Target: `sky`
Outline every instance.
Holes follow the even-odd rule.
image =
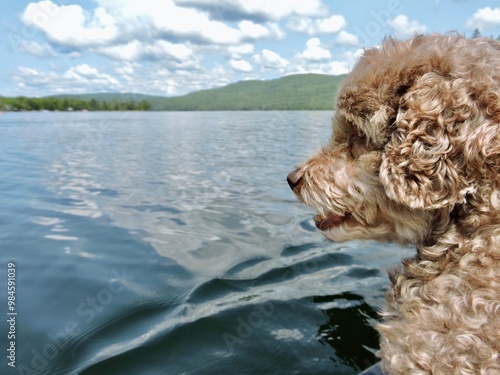
[[[57,0],[31,1],[17,0],[2,3],[0,18],[0,96],[42,96],[65,93],[127,92],[166,96],[175,96],[249,79],[275,79],[286,75],[304,73],[343,74],[348,72],[365,49],[379,45],[383,37],[409,38],[416,33],[441,33],[455,31],[470,37],[476,28],[484,36],[500,37],[500,1],[474,0],[254,0]]]

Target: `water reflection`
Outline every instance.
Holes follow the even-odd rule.
[[[319,304],[320,308],[328,318],[328,321],[320,326],[318,332],[319,341],[332,347],[335,351],[335,356],[332,361],[339,361],[359,370],[365,369],[378,361],[374,353],[378,345],[378,334],[373,327],[376,321],[380,319],[378,313],[369,305],[364,300],[362,296],[348,292],[329,296],[318,296],[314,297],[314,302]]]
[[[276,253],[284,236],[289,236],[290,218],[285,213],[290,209],[280,197],[288,193],[283,180],[286,171],[303,156],[289,154],[298,142],[313,142],[308,151],[314,150],[325,137],[318,136],[320,132],[328,133],[330,112],[294,113],[287,112],[255,113],[241,112],[230,116],[213,113],[163,113],[145,118],[129,116],[120,119],[120,124],[110,124],[106,117],[100,121],[71,125],[73,134],[80,132],[86,136],[68,139],[68,132],[60,132],[58,141],[66,145],[64,151],[52,161],[47,185],[62,199],[56,208],[67,214],[84,216],[96,219],[104,216],[110,219],[118,226],[140,235],[142,240],[152,245],[160,255],[174,259],[190,272],[208,278],[234,266],[244,256],[255,257],[256,251],[263,255]],[[300,124],[302,118],[318,123],[306,129]],[[206,259],[214,259],[218,260],[206,268]],[[301,144],[297,149],[303,150],[305,146]],[[262,237],[268,238],[263,245]]]
[[[383,303],[382,287],[388,283],[383,269],[405,255],[398,246],[356,242],[337,244],[324,241],[312,223],[312,211],[297,202],[285,181],[286,174],[330,137],[330,112],[242,112],[234,113],[99,113],[31,114],[7,114],[0,121],[13,116],[24,121],[0,126],[0,166],[6,177],[0,182],[4,192],[1,240],[3,248],[23,255],[18,259],[24,279],[22,291],[25,315],[23,327],[24,363],[30,364],[34,350],[43,351],[51,333],[60,332],[68,322],[77,321],[82,332],[71,337],[61,350],[61,357],[48,362],[46,374],[131,374],[166,373],[178,374],[239,373],[242,367],[250,373],[321,373],[354,374],[374,361],[372,350],[376,345],[376,335],[370,327],[375,321],[374,309]],[[88,321],[78,313],[78,306],[103,294],[113,270],[125,270],[130,277],[121,292],[100,304],[94,320]],[[228,349],[227,332],[236,338]],[[248,324],[251,334],[242,331]]]

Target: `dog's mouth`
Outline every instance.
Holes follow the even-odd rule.
[[[326,217],[318,215],[314,217],[315,224],[318,229],[322,231],[327,231],[333,228],[338,227],[347,221],[351,216],[348,212],[343,216],[333,213],[329,213]]]

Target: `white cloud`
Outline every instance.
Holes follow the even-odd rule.
[[[108,43],[117,37],[118,33],[114,19],[102,8],[95,9],[92,17],[86,17],[82,8],[78,5],[65,5],[59,6],[47,0],[36,3],[30,3],[22,14],[21,19],[26,25],[37,28],[43,32],[49,41],[63,45],[77,47],[77,48],[92,45],[102,45]]]
[[[306,17],[319,16],[325,13],[326,9],[320,0],[310,0],[306,1],[302,0],[273,1],[265,0],[234,0],[230,1],[224,0],[176,0],[176,3],[181,4],[199,6],[212,14],[221,18],[226,18],[228,17],[240,19],[260,19],[277,21],[291,15],[297,15]]]
[[[328,64],[328,68],[326,72],[327,74],[336,75],[346,74],[350,71],[349,70],[347,62],[337,61],[333,61]]]
[[[241,72],[245,72],[245,73],[249,72],[253,70],[252,65],[247,61],[243,60],[239,60],[231,59],[229,62],[230,67],[236,71]]]
[[[298,17],[294,17],[290,19],[286,26],[293,31],[310,35],[323,34],[332,34],[337,33],[343,29],[346,25],[345,18],[341,15],[333,15],[328,18],[314,19]]]
[[[74,3],[45,0],[33,0],[21,15],[24,24],[37,28],[46,39],[40,42],[28,41],[20,46],[23,52],[39,56],[46,54],[60,57],[64,54],[75,59],[72,67],[67,67],[68,59],[46,71],[28,68],[18,69],[13,77],[15,84],[36,95],[63,92],[73,93],[107,91],[142,92],[155,94],[178,95],[197,90],[224,85],[240,79],[244,76],[255,78],[272,78],[293,72],[313,72],[329,74],[346,73],[355,58],[353,46],[359,45],[357,36],[347,32],[344,16],[328,14],[322,0],[291,0],[285,1],[249,0],[95,0],[74,5],[62,5]],[[283,44],[271,49],[256,48],[255,41],[284,38],[283,24],[310,37],[300,54],[285,54]],[[110,59],[105,65],[96,65],[85,59],[93,54]],[[314,35],[328,35],[329,46],[337,48],[336,54],[330,50]],[[338,51],[340,46],[347,46],[352,55]]]
[[[240,59],[242,56],[247,55],[254,53],[254,48],[255,50],[254,44],[246,43],[247,44],[243,44],[235,46],[231,46],[226,50],[228,51],[230,56],[234,59]]]
[[[299,17],[295,17],[295,18],[290,19],[286,25],[287,28],[293,31],[306,34],[310,34],[315,32],[313,28],[313,22],[311,19]]]
[[[120,76],[120,78],[122,81],[130,83],[134,81],[134,75],[136,72],[134,68],[134,64],[130,63],[124,63],[114,69],[116,73]]]
[[[260,54],[254,55],[254,60],[264,68],[269,69],[275,69],[282,70],[286,68],[290,63],[289,61],[283,58],[277,53],[268,49],[264,49]]]
[[[352,69],[355,64],[364,53],[366,51],[363,49],[358,49],[355,51],[346,51],[344,54],[344,61],[346,62],[346,66],[350,69]]]
[[[79,65],[71,68],[65,73],[71,74],[75,74],[83,76],[91,77],[95,77],[99,76],[99,73],[97,69],[91,67],[87,64],[81,64]]]
[[[266,37],[283,37],[278,25],[271,23],[264,25],[247,20],[240,21],[237,28],[232,28],[229,24],[211,19],[207,13],[197,9],[179,6],[172,0],[125,0],[118,2],[110,0],[96,0],[100,6],[89,12],[84,11],[79,5],[57,5],[49,0],[44,0],[36,3],[30,3],[23,13],[21,19],[28,26],[35,27],[43,32],[49,42],[74,49],[105,47],[121,47],[128,50],[116,56],[131,56],[135,47],[132,42],[151,44],[152,41],[169,39],[199,45],[238,45],[249,39],[258,39]]]
[[[322,47],[319,38],[310,38],[306,44],[306,48],[303,53],[299,54],[299,57],[308,61],[322,61],[330,59],[332,57],[330,52]]]
[[[25,89],[29,89],[31,93],[38,93],[37,90],[44,91],[48,89],[52,92],[67,92],[73,93],[88,92],[91,88],[91,92],[112,91],[119,91],[121,87],[120,81],[108,74],[100,73],[97,69],[86,64],[81,64],[76,66],[71,67],[62,73],[57,73],[53,71],[47,72],[40,72],[34,69],[23,67],[19,67],[15,73],[13,79],[17,86]]]
[[[400,14],[393,19],[387,22],[393,28],[395,36],[402,38],[410,37],[416,33],[424,33],[427,31],[427,27],[421,24],[415,20],[410,20],[406,15]]]
[[[340,31],[341,29],[345,27],[346,23],[345,18],[341,15],[334,15],[326,19],[319,20],[317,23],[317,27],[318,33],[336,33]]]
[[[264,25],[248,20],[243,20],[238,23],[238,28],[231,27],[228,22],[224,22],[212,19],[207,12],[202,9],[196,9],[192,7],[183,7],[181,2],[169,0],[158,1],[154,0],[125,0],[118,2],[111,0],[98,0],[99,4],[107,9],[130,28],[134,36],[151,37],[172,37],[187,40],[194,44],[236,45],[247,39],[256,39],[278,35],[279,27],[273,23]],[[211,8],[216,8],[216,3],[204,5]]]
[[[271,32],[268,28],[263,26],[259,24],[254,23],[251,21],[244,20],[246,21],[242,21],[238,24],[239,28],[243,34],[244,37],[248,37],[252,39],[260,39],[269,36]]]
[[[118,74],[123,75],[128,75],[126,76],[132,75],[135,71],[135,70],[132,64],[125,64],[123,65],[118,66],[120,67],[115,68],[115,70]]]
[[[348,32],[344,30],[341,30],[337,36],[335,40],[335,43],[339,45],[348,46],[355,46],[359,44],[359,40],[357,36]]]
[[[205,43],[226,44],[237,44],[241,39],[242,35],[240,31],[230,27],[222,22],[210,20],[207,14],[192,8],[183,8],[178,6],[172,1],[167,0],[162,2],[155,0],[125,0],[118,2],[112,2],[114,6],[119,7],[115,11],[121,14],[125,17],[130,17],[130,12],[133,12],[137,18],[149,21],[149,25],[153,27],[152,32],[174,35],[178,38],[182,38],[190,40],[198,40]]]
[[[269,29],[271,33],[270,35],[274,38],[280,40],[284,39],[286,36],[286,35],[281,29],[277,23],[268,23],[267,26]]]
[[[273,1],[263,0],[255,0],[251,1],[243,0],[237,0],[236,3],[240,6],[242,10],[249,14],[257,14],[262,13],[266,14],[269,18],[277,20],[290,15],[295,14],[305,16],[314,16],[322,13],[324,8],[323,7],[320,0],[310,0],[306,1],[302,0]]]
[[[147,60],[159,60],[164,59],[171,60],[184,61],[192,58],[193,51],[187,46],[183,44],[177,44],[162,40],[158,40],[150,44],[133,41],[127,44],[108,47],[101,47],[96,50],[101,54],[115,59],[128,61]]]
[[[18,52],[26,53],[38,57],[44,57],[55,56],[56,54],[50,45],[46,43],[42,44],[33,41],[23,40],[18,43],[17,48]]]
[[[40,96],[58,93],[76,94],[81,93],[110,92],[133,92],[172,96],[185,94],[193,91],[226,85],[237,80],[241,72],[219,65],[212,69],[193,69],[189,67],[185,70],[181,65],[171,68],[166,68],[163,62],[144,62],[140,63],[134,62],[113,62],[115,66],[112,73],[102,71],[98,68],[89,64],[80,64],[64,69],[59,66],[52,66],[50,70],[39,70],[28,67],[19,67],[13,75],[13,81],[17,88],[15,95],[25,95],[28,91],[30,96]]]
[[[476,11],[476,13],[466,22],[466,27],[470,29],[478,29],[482,31],[495,28],[500,27],[500,8],[494,8],[486,7]]]
[[[287,69],[287,74],[293,74],[312,73],[334,75],[348,74],[358,60],[360,56],[364,53],[364,49],[358,49],[354,51],[349,50],[340,55],[334,60],[327,59],[321,60],[305,60],[302,55],[298,54],[292,62],[291,66]],[[313,41],[310,45],[317,46],[317,41]]]
[[[21,76],[30,77],[39,76],[39,72],[31,68],[21,66],[17,68],[19,74],[23,75]]]
[[[76,83],[90,84],[94,85],[103,86],[109,87],[118,86],[119,82],[113,77],[107,74],[103,74],[99,73],[97,69],[89,66],[88,64],[81,64],[77,66],[72,67],[65,72],[62,77],[69,80],[72,80]]]

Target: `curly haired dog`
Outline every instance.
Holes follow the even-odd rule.
[[[377,328],[381,337],[380,355],[384,371],[389,374],[500,374],[500,47],[500,43],[485,38],[469,40],[455,34],[441,35],[435,34],[402,41],[387,38],[380,47],[366,50],[338,92],[331,143],[288,175],[288,183],[300,200],[317,211],[316,226],[331,240],[369,239],[414,244],[417,251],[414,257],[403,260],[403,267],[390,273],[391,286],[386,295],[387,306],[383,314],[384,320]]]

